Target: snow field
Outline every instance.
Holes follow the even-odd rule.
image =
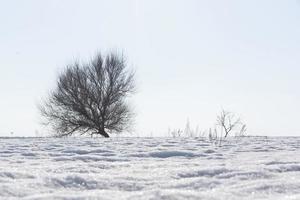
[[[300,199],[300,137],[283,138],[246,137],[237,139],[233,138],[225,141],[220,148],[213,145],[207,140],[202,138],[111,138],[107,139],[99,138],[0,138],[0,199],[207,199],[211,200],[240,199]]]

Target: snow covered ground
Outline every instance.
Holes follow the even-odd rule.
[[[112,138],[108,139],[98,138],[68,138],[64,139],[46,138],[0,138],[0,199],[212,199],[236,200],[245,199],[296,199],[300,199],[300,138],[295,137],[285,138],[275,138],[251,137],[237,140],[232,139],[223,143],[221,147],[214,146],[205,139],[183,138]]]

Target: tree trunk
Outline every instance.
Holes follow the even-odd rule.
[[[109,138],[109,136],[106,132],[105,130],[99,130],[99,134],[106,138]]]

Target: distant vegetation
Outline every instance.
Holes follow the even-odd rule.
[[[100,135],[108,138],[110,133],[118,133],[131,128],[131,124],[133,117],[133,113],[127,102],[127,97],[134,93],[135,88],[133,71],[128,70],[124,57],[116,53],[110,53],[104,56],[99,54],[89,63],[80,64],[76,62],[67,66],[63,72],[59,75],[56,88],[50,93],[49,97],[40,104],[39,109],[43,118],[43,123],[52,127],[58,136],[69,136],[77,133],[81,135]]]
[[[217,119],[215,125],[211,128],[205,130],[201,130],[198,125],[195,129],[190,126],[190,124],[188,120],[184,129],[168,129],[168,131],[167,135],[173,137],[208,137],[212,142],[217,144],[221,144],[222,140],[228,137],[229,136],[245,136],[246,132],[247,132],[247,128],[246,124],[242,121],[240,117],[239,117],[233,113],[225,110],[221,110],[221,112],[217,115]]]

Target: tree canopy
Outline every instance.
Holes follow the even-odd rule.
[[[68,136],[77,133],[82,134],[88,134],[93,135],[98,134],[108,138],[110,133],[119,133],[125,130],[129,130],[132,124],[132,120],[134,115],[131,108],[128,103],[128,97],[132,95],[135,91],[134,72],[128,69],[126,61],[123,56],[116,53],[110,53],[106,55],[98,54],[89,62],[81,64],[77,62],[67,66],[58,78],[56,88],[50,92],[49,97],[40,104],[39,109],[44,120],[44,124],[49,125],[55,130],[57,136]]]

